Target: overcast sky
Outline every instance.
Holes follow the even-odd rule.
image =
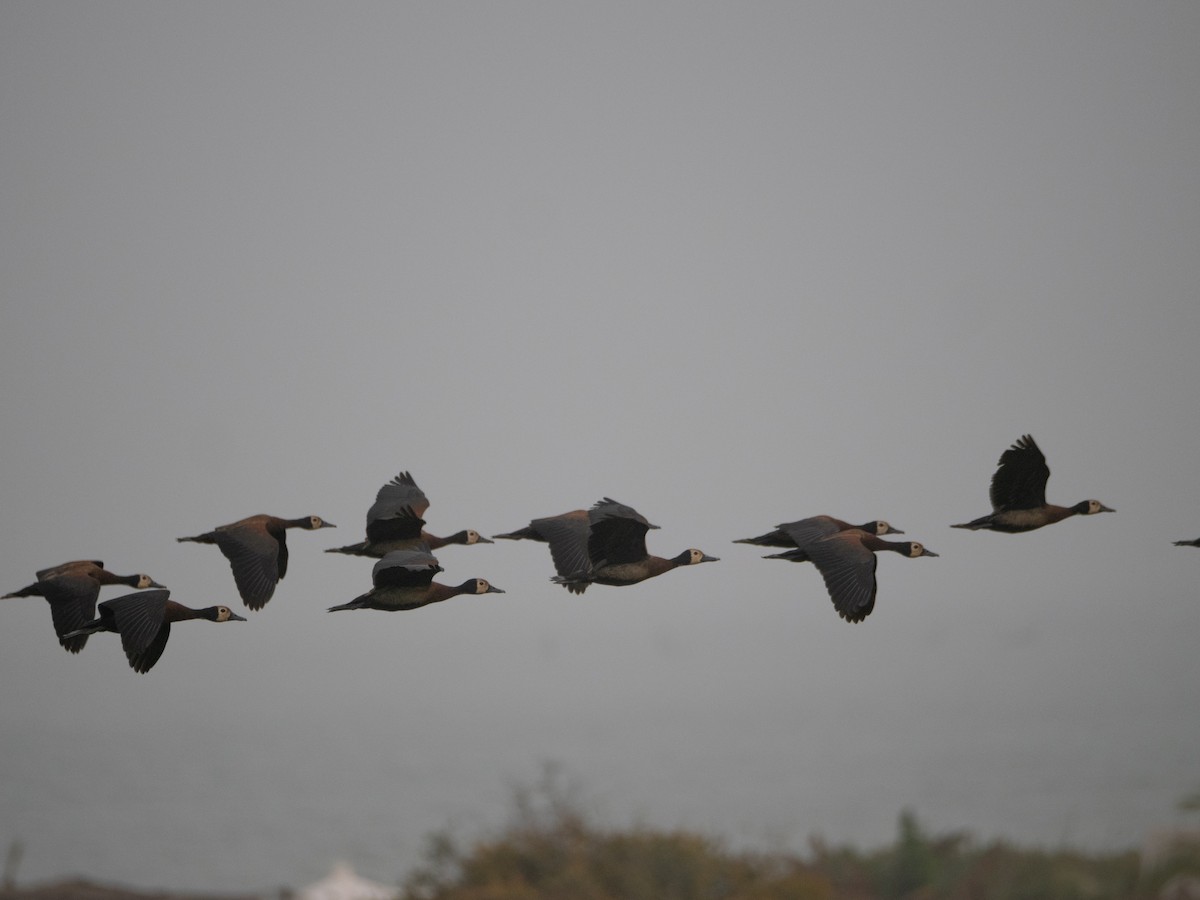
[[[182,624],[153,672],[134,675],[112,635],[96,635],[78,658],[58,648],[43,600],[0,604],[0,844],[24,840],[23,880],[69,874],[180,888],[254,889],[315,879],[340,855],[373,877],[395,879],[419,856],[421,835],[445,826],[469,837],[503,820],[510,784],[535,779],[544,760],[562,763],[609,822],[692,827],[752,845],[803,849],[810,833],[867,844],[888,840],[903,805],[937,828],[1088,846],[1134,846],[1200,784],[1200,552],[1170,542],[1200,536],[1196,392],[1200,379],[1200,6],[1190,2],[912,3],[38,3],[0,5],[0,589],[17,590],[46,565],[93,556],[121,575],[144,570],[192,607],[231,602],[248,624]],[[359,539],[376,489],[406,468],[430,497],[429,530],[503,532],[611,495],[661,526],[648,543],[661,556],[696,546],[722,561],[576,597],[553,585],[547,548],[527,542],[442,550],[445,582],[484,576],[507,591],[407,613],[325,614],[370,587],[370,561],[321,552]],[[860,626],[838,619],[816,572],[730,541],[815,513],[892,521],[941,557],[880,560],[878,607]],[[1048,455],[1052,503],[1096,498],[1119,511],[1015,537],[947,528],[988,512],[988,484],[1001,451],[1028,432]],[[246,612],[218,551],[173,540],[255,513],[329,518],[338,530],[290,533],[291,569],[265,610]]]

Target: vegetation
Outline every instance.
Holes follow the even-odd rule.
[[[1140,871],[1137,853],[1085,854],[1067,849],[1050,850],[1022,849],[1000,841],[978,846],[966,833],[929,835],[911,811],[901,812],[893,845],[869,851],[812,840],[807,855],[731,852],[718,839],[686,831],[660,831],[639,827],[616,831],[591,824],[571,791],[564,788],[555,771],[549,768],[535,788],[516,791],[514,816],[501,833],[463,849],[449,833],[430,836],[423,864],[408,877],[402,900],[834,900],[1041,900],[1146,900],[1157,897],[1169,879],[1186,873],[1200,877],[1200,847],[1180,852],[1150,872]]]

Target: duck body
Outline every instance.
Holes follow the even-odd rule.
[[[651,555],[636,561],[624,563],[610,563],[593,567],[586,575],[585,580],[577,581],[572,580],[572,576],[557,576],[552,579],[555,583],[563,584],[568,587],[583,586],[592,583],[614,586],[625,586],[635,584],[660,575],[677,567],[719,560],[696,549],[688,549],[670,559]]]
[[[1200,538],[1192,540],[1182,540],[1173,542],[1175,546],[1185,546],[1200,547]]]
[[[904,542],[884,541],[874,534],[858,529],[841,531],[808,546],[809,557],[821,574],[838,615],[850,623],[862,622],[873,611],[877,594],[877,553],[890,551],[912,558],[924,556],[939,556],[918,542]]]
[[[328,611],[371,609],[390,612],[415,609],[465,594],[505,593],[480,577],[453,586],[432,582],[434,575],[444,570],[427,547],[410,550],[391,551],[376,563],[372,572],[373,589],[347,603],[331,607]]]
[[[87,635],[71,634],[91,620],[95,614],[97,601],[101,587],[105,585],[125,585],[138,589],[165,587],[143,573],[126,576],[119,576],[105,569],[102,560],[76,560],[36,572],[37,581],[4,597],[40,596],[48,601],[51,611],[53,625],[61,646],[70,653],[79,653],[87,642]]]
[[[288,519],[263,514],[248,517],[196,536],[176,538],[181,542],[192,542],[216,545],[229,562],[239,594],[248,608],[259,611],[271,599],[278,583],[286,574],[288,565],[287,530],[293,528],[311,530],[337,526],[316,516]]]
[[[98,608],[99,616],[76,631],[73,636],[85,636],[103,631],[119,633],[129,666],[139,673],[148,672],[160,658],[169,639],[172,623],[198,619],[216,622],[247,621],[225,605],[194,609],[169,599],[169,590],[162,589],[140,592],[101,602]]]
[[[381,558],[395,550],[418,549],[436,549],[453,544],[468,545],[493,542],[472,529],[465,529],[445,537],[433,535],[424,530],[425,521],[423,517],[429,506],[429,499],[416,483],[408,471],[401,473],[380,488],[366,516],[366,540],[342,547],[329,548],[325,551],[376,558]]]
[[[1043,453],[1030,435],[1024,435],[1002,454],[991,482],[989,494],[993,509],[992,513],[952,527],[974,530],[987,530],[1008,533],[1021,533],[1035,530],[1073,516],[1116,511],[1097,500],[1086,500],[1067,507],[1046,503],[1045,490],[1050,472]]]
[[[888,534],[903,534],[904,532],[883,520],[874,520],[858,526],[828,515],[820,515],[778,525],[775,530],[753,538],[741,539],[733,542],[764,546],[792,548],[782,553],[771,554],[763,558],[783,559],[794,562],[810,561],[805,547],[810,544],[842,531],[856,529],[877,535]]]
[[[670,559],[649,555],[645,542],[646,532],[656,527],[633,508],[605,497],[587,511],[577,510],[557,516],[533,520],[527,528],[495,537],[514,539],[533,539],[549,543],[557,574],[551,580],[574,593],[581,593],[592,583],[620,586],[635,584],[680,566],[717,560],[698,550],[690,549]]]

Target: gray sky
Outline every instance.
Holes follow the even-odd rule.
[[[1048,4],[182,4],[9,2],[0,7],[0,441],[0,589],[19,589],[44,565],[95,556],[120,573],[147,571],[192,607],[238,600],[218,551],[173,540],[254,513],[326,516],[339,530],[290,534],[291,570],[267,608],[240,626],[181,625],[153,673],[132,674],[113,635],[97,635],[78,659],[57,648],[44,601],[9,600],[0,609],[0,841],[25,840],[25,879],[77,872],[142,884],[239,889],[315,879],[340,855],[373,877],[394,878],[418,857],[422,834],[446,825],[469,837],[502,820],[511,783],[534,780],[544,760],[561,762],[608,821],[700,828],[748,844],[802,849],[810,833],[868,844],[888,839],[905,804],[936,828],[1097,847],[1134,845],[1199,783],[1200,553],[1170,543],[1200,535],[1196,461],[1200,259],[1200,5],[1052,2]],[[508,591],[399,615],[323,612],[370,587],[370,562],[320,552],[358,539],[376,489],[405,468],[430,495],[429,530],[496,533],[612,495],[655,521],[651,553],[700,547],[723,561],[573,598],[554,584],[546,548],[527,543],[443,550],[444,581],[483,576]],[[940,559],[881,559],[879,605],[862,626],[838,619],[816,572],[729,542],[817,512],[893,521]],[[1029,431],[1048,455],[1052,503],[1097,498],[1120,511],[1017,537],[948,529],[988,511],[987,486],[1001,451]]]

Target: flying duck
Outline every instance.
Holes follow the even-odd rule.
[[[386,611],[412,610],[464,594],[506,593],[482,578],[474,578],[453,587],[432,581],[434,575],[444,570],[426,546],[413,549],[391,551],[375,564],[372,571],[373,589],[347,603],[331,607],[327,611],[370,609]]]
[[[76,560],[41,570],[36,573],[37,581],[17,591],[4,595],[4,598],[34,596],[42,596],[50,605],[54,629],[63,648],[72,653],[79,653],[87,641],[87,635],[67,636],[93,619],[101,586],[121,584],[138,589],[165,587],[144,574],[120,576],[105,569],[102,560]]]
[[[877,592],[876,569],[878,551],[892,551],[911,558],[938,555],[917,542],[902,542],[884,541],[874,534],[860,529],[850,529],[838,532],[806,546],[808,557],[820,572],[835,608],[842,618],[852,623],[862,622],[873,610]]]
[[[1002,454],[991,482],[990,497],[993,510],[991,514],[952,527],[974,530],[989,530],[1010,533],[1031,531],[1075,515],[1091,515],[1103,512],[1116,512],[1097,500],[1086,500],[1069,507],[1047,504],[1045,497],[1045,489],[1050,472],[1043,454],[1030,435],[1024,435]]]
[[[550,579],[574,593],[581,593],[592,583],[621,586],[637,583],[683,565],[691,565],[718,560],[696,549],[689,549],[670,559],[649,555],[645,542],[646,531],[655,527],[633,508],[604,497],[589,510],[577,510],[557,516],[533,520],[526,528],[493,537],[511,539],[531,539],[548,543],[558,575]]]
[[[82,637],[102,631],[119,633],[130,667],[139,673],[148,672],[162,655],[169,637],[172,623],[196,619],[201,619],[215,622],[247,621],[224,606],[214,606],[201,609],[193,609],[169,599],[169,591],[164,589],[139,592],[99,603],[99,617],[73,632],[67,637]]]
[[[841,531],[857,529],[876,535],[905,533],[883,520],[874,520],[861,525],[856,525],[828,515],[818,515],[793,522],[780,524],[775,530],[753,538],[735,540],[734,542],[763,546],[792,548],[785,552],[770,555],[763,558],[776,558],[799,562],[808,561],[806,550],[807,545]]]
[[[286,574],[288,562],[288,552],[286,544],[286,529],[293,528],[312,530],[336,526],[317,516],[289,519],[266,515],[255,515],[217,528],[201,535],[176,538],[181,542],[195,542],[205,544],[216,544],[230,564],[239,594],[248,608],[260,611],[271,598],[277,584]]]
[[[424,515],[429,505],[428,499],[406,470],[400,473],[379,489],[374,503],[366,514],[366,541],[342,547],[330,548],[325,551],[378,558],[394,550],[416,548],[419,544],[434,550],[450,544],[493,543],[473,529],[466,529],[445,537],[439,537],[424,531]]]

